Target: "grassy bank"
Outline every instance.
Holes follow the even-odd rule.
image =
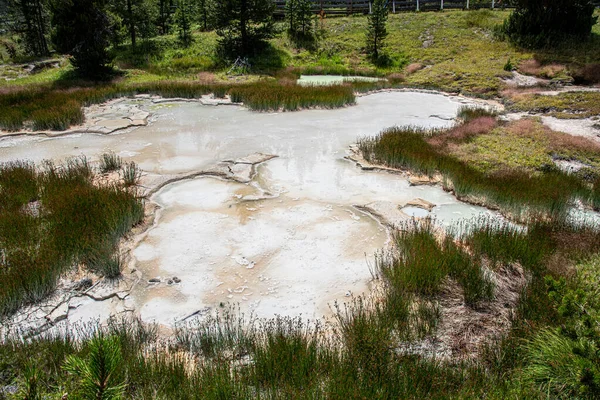
[[[384,131],[376,137],[362,139],[358,144],[366,160],[431,176],[441,173],[445,189],[453,191],[460,199],[498,209],[513,218],[523,220],[533,217],[545,218],[564,214],[577,200],[596,208],[598,203],[598,162],[600,158],[600,147],[591,141],[551,131],[535,121],[526,120],[510,123],[500,123],[490,116],[475,116],[458,126],[445,131],[425,131],[408,127],[392,128]],[[553,163],[556,159],[580,161],[589,166],[575,174],[561,170]]]
[[[509,110],[515,112],[533,112],[545,114],[559,118],[585,118],[600,115],[600,93],[594,92],[568,92],[552,96],[536,94],[516,94],[511,96],[508,107]]]
[[[398,256],[378,258],[377,269],[383,284],[382,294],[375,299],[358,298],[335,306],[335,317],[329,326],[296,318],[254,319],[242,315],[233,308],[225,308],[207,318],[180,326],[168,342],[158,337],[155,327],[133,321],[113,322],[101,329],[91,326],[27,340],[4,339],[0,345],[1,385],[17,385],[24,397],[32,394],[82,396],[90,376],[81,372],[89,366],[103,367],[91,372],[109,377],[119,398],[170,398],[183,399],[206,398],[384,398],[544,398],[551,396],[593,398],[599,393],[595,385],[577,374],[596,373],[599,360],[591,347],[584,354],[573,347],[559,345],[587,339],[595,347],[598,338],[593,317],[599,311],[595,288],[600,247],[600,228],[581,221],[569,220],[531,223],[527,230],[488,220],[475,223],[477,227],[457,236],[441,236],[430,223],[408,225],[395,234]],[[488,278],[507,266],[522,267],[529,278],[512,317],[513,328],[498,338],[488,337],[478,358],[441,360],[425,356],[418,350],[426,338],[435,338],[440,321],[440,289],[454,279],[460,283],[467,309],[480,309],[499,295]],[[552,345],[558,345],[562,352],[546,351]],[[592,322],[593,330],[585,330],[587,321]],[[574,374],[560,375],[566,369],[572,370]]]
[[[2,256],[0,263],[0,318],[10,315],[23,305],[38,302],[53,292],[60,276],[81,262],[96,273],[112,278],[120,274],[120,260],[113,255],[118,242],[143,216],[143,205],[134,192],[119,185],[104,186],[100,187],[93,184],[95,172],[84,158],[70,160],[66,165],[54,165],[50,163],[40,166],[25,162],[8,163],[0,165],[0,248]]]
[[[84,118],[82,107],[120,97],[141,94],[150,94],[170,98],[180,98],[193,99],[211,93],[220,98],[229,94],[234,102],[242,102],[250,109],[260,111],[274,111],[279,110],[292,111],[304,108],[335,108],[353,104],[355,99],[351,85],[336,86],[331,88],[317,87],[304,87],[293,84],[284,85],[271,81],[234,85],[176,81],[158,81],[156,82],[129,84],[117,84],[69,89],[55,89],[48,87],[16,90],[0,96],[0,128],[11,131],[29,128],[36,130],[64,130],[72,126],[83,122]]]

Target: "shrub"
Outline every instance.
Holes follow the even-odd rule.
[[[569,37],[574,37],[578,39],[585,39],[589,37],[593,26],[598,18],[593,16],[595,5],[589,0],[556,0],[549,2],[542,0],[515,0],[516,6],[514,11],[505,22],[503,29],[505,33],[513,42],[526,47],[540,47],[553,45],[556,41]]]
[[[138,167],[136,163],[132,162],[127,163],[123,166],[121,171],[124,184],[127,187],[134,186],[138,184],[141,177],[141,172]]]
[[[572,398],[576,397],[595,398],[600,394],[600,370],[596,354],[597,350],[591,343],[584,340],[574,340],[564,336],[551,329],[547,329],[538,333],[525,347],[527,364],[523,372],[524,378],[539,386],[541,392],[551,394],[560,398]]]
[[[122,163],[122,159],[117,155],[113,152],[108,152],[101,155],[99,168],[102,173],[105,173],[115,171],[121,168]]]
[[[587,64],[573,72],[573,78],[575,79],[575,83],[580,84],[593,84],[600,83],[600,65],[599,63]]]

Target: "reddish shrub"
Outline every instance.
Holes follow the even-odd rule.
[[[406,74],[409,75],[410,75],[424,68],[425,67],[423,64],[419,63],[410,63],[406,68]]]
[[[450,142],[462,142],[467,140],[474,136],[488,133],[497,126],[497,122],[494,117],[487,116],[483,117],[480,117],[463,124],[459,125],[440,135],[432,137],[428,142],[434,146],[441,147],[445,146]]]

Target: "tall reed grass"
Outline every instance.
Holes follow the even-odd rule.
[[[397,250],[379,259],[376,265],[377,273],[386,283],[389,287],[388,291],[399,292],[412,292],[420,295],[431,296],[438,294],[442,286],[448,277],[456,280],[463,287],[465,302],[470,305],[475,305],[482,301],[490,300],[494,294],[494,283],[484,274],[481,261],[471,256],[455,243],[455,238],[448,234],[440,241],[437,237],[432,221],[426,220],[422,222],[414,221],[398,229],[394,235],[394,240]]]
[[[94,171],[84,158],[70,160],[64,165],[45,164],[45,168],[37,168],[32,164],[17,162],[0,165],[0,196],[3,200],[0,207],[0,249],[3,256],[0,260],[0,278],[3,283],[0,287],[0,317],[4,317],[14,312],[24,304],[37,302],[51,293],[55,288],[58,277],[73,265],[83,262],[100,274],[112,277],[119,275],[120,262],[113,255],[118,240],[143,218],[143,205],[135,195],[119,186],[96,187],[92,184]]]
[[[61,335],[48,335],[24,341],[6,338],[0,341],[0,363],[7,365],[0,377],[0,385],[27,380],[27,365],[33,362],[40,367],[35,379],[44,382],[43,395],[54,395],[60,390],[71,392],[82,384],[79,378],[68,374],[63,367],[73,357],[85,361],[93,348],[93,339],[100,329],[108,337],[118,338],[120,353],[119,377],[125,377],[126,396],[133,398],[219,399],[226,398],[383,398],[542,398],[550,377],[551,390],[574,387],[576,381],[563,374],[572,365],[573,353],[561,345],[559,354],[550,350],[564,338],[544,342],[544,328],[564,323],[556,308],[561,299],[551,299],[543,277],[548,274],[568,276],[568,271],[556,269],[554,259],[569,263],[600,252],[600,227],[588,221],[570,218],[560,222],[534,221],[525,228],[485,218],[469,223],[469,229],[455,228],[457,234],[437,232],[431,222],[409,224],[393,235],[399,253],[379,260],[377,270],[384,283],[382,295],[369,298],[358,297],[334,307],[334,320],[329,327],[297,318],[278,317],[270,320],[260,320],[242,315],[237,308],[227,308],[178,327],[172,342],[159,338],[154,327],[134,321],[112,321],[105,327],[89,326],[82,331],[71,328]],[[421,338],[433,336],[439,316],[431,299],[438,295],[444,279],[452,278],[461,284],[466,297],[483,302],[489,299],[490,282],[481,272],[483,263],[493,269],[512,263],[519,263],[532,275],[512,319],[513,329],[507,338],[490,342],[481,359],[473,361],[443,361],[423,355]],[[547,365],[546,360],[559,360],[559,364]]]
[[[564,215],[577,199],[587,204],[593,203],[597,197],[589,186],[576,176],[553,168],[538,175],[519,170],[501,171],[487,174],[475,168],[471,165],[433,146],[427,139],[435,137],[441,133],[410,127],[396,127],[385,130],[375,137],[359,140],[359,147],[366,159],[372,162],[381,163],[395,168],[406,169],[433,177],[437,172],[443,175],[445,188],[454,192],[457,197],[494,208],[499,208],[518,220],[537,217],[535,216],[558,218]]]
[[[102,154],[100,158],[100,164],[99,166],[100,172],[105,173],[118,170],[121,166],[123,162],[121,158],[113,152],[108,152]]]
[[[326,87],[313,86],[307,87],[296,85],[281,85],[273,83],[265,83],[258,85],[249,85],[232,87],[229,91],[232,101],[237,102],[241,102],[250,109],[258,111],[275,111],[279,110],[288,111],[295,111],[307,108],[337,108],[349,105],[354,104],[355,98],[351,87],[341,85]]]
[[[284,85],[273,82],[259,82],[235,85],[221,84],[211,84],[200,82],[159,81],[155,82],[132,84],[118,84],[68,89],[45,87],[21,89],[0,95],[0,129],[12,131],[28,128],[35,130],[64,130],[73,125],[82,123],[84,119],[82,107],[104,102],[112,99],[140,94],[150,94],[170,98],[197,98],[213,92],[217,98],[229,94],[234,102],[243,102],[248,108],[258,111],[282,110],[289,111],[316,107],[335,108],[353,104],[355,100],[352,88],[348,86],[339,86],[327,88],[319,87],[303,87],[296,85]]]

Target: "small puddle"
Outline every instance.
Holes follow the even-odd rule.
[[[401,211],[408,215],[412,217],[419,218],[423,218],[428,217],[430,213],[426,210],[422,208],[412,206],[402,207]]]

